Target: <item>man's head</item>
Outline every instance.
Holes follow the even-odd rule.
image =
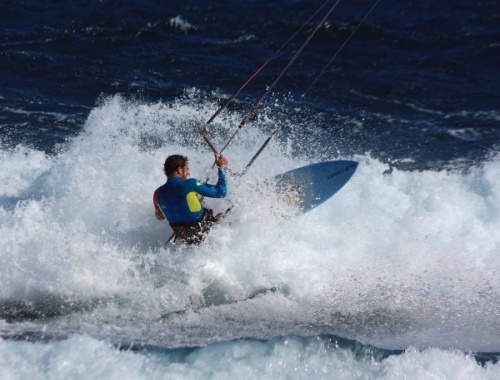
[[[164,171],[165,175],[169,178],[175,176],[177,176],[183,179],[187,179],[190,173],[189,170],[189,164],[187,156],[175,155],[171,155],[165,160],[164,167]]]

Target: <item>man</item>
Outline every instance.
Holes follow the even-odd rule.
[[[160,220],[167,219],[176,236],[187,244],[200,243],[203,239],[203,234],[209,230],[211,226],[221,218],[222,214],[214,216],[212,210],[204,208],[201,204],[198,195],[214,198],[222,198],[226,196],[227,188],[224,168],[227,167],[228,161],[222,154],[215,154],[215,162],[218,167],[218,181],[216,185],[205,184],[194,178],[188,179],[190,174],[188,158],[180,155],[173,155],[166,158],[164,165],[164,172],[167,177],[167,182],[155,191],[153,199],[156,218]]]

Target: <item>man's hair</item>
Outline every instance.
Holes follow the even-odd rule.
[[[164,164],[164,172],[167,177],[169,177],[180,167],[184,167],[188,160],[189,159],[185,156],[179,155],[172,155],[168,157],[167,157]]]

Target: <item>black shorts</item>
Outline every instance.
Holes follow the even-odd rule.
[[[204,213],[202,217],[197,221],[192,223],[182,223],[170,224],[175,234],[175,240],[179,239],[188,244],[199,244],[203,240],[204,236],[216,222],[218,222],[222,214],[214,215],[212,209],[204,209]]]

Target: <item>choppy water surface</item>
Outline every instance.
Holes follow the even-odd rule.
[[[364,2],[342,3],[259,111],[257,120],[248,123],[226,151],[233,171],[240,173],[276,125],[282,127],[244,178],[230,177],[227,200],[206,200],[217,211],[235,205],[230,215],[197,248],[166,244],[171,229],[154,218],[152,191],[163,183],[162,164],[167,154],[180,153],[190,157],[192,175],[201,179],[211,172],[211,152],[196,132],[231,94],[321,5],[296,1],[258,2],[131,2],[124,4],[8,3],[0,18],[0,110],[0,342],[2,378],[312,378],[495,378],[499,377],[500,325],[500,179],[497,68],[498,12],[494,2],[440,4],[381,2],[307,95],[301,96],[373,4]],[[312,162],[351,158],[361,163],[351,181],[331,200],[301,217],[282,219],[279,200],[263,185],[266,178]],[[210,137],[219,148],[316,25],[312,21],[213,124]]]

